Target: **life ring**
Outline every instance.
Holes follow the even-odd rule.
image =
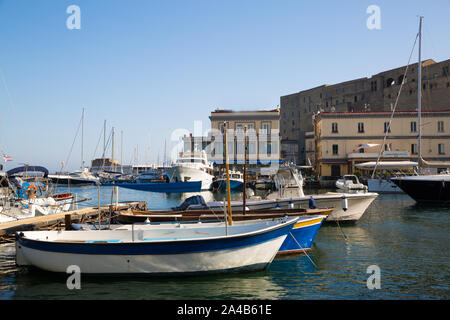
[[[34,185],[30,185],[27,189],[26,193],[27,193],[28,198],[32,198],[36,197],[37,189],[38,188]],[[33,190],[35,191],[32,191]]]

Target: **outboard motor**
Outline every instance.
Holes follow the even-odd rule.
[[[182,211],[188,210],[189,207],[193,205],[197,206],[196,207],[195,209],[204,209],[207,207],[206,203],[204,199],[201,195],[197,195],[188,198],[182,203],[178,206],[173,208],[173,210]]]

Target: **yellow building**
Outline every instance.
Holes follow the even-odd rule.
[[[391,112],[321,112],[313,117],[314,131],[314,140],[315,170],[321,176],[339,176],[354,173],[354,164],[371,161],[376,161],[381,151],[380,161],[399,160],[418,161],[418,126],[417,121],[418,115],[416,111],[396,111],[389,128],[389,123],[391,116]],[[447,111],[438,111],[422,112],[422,128],[421,151],[422,156],[425,160],[436,161],[450,161],[450,110]],[[306,137],[306,144],[312,141],[311,137]],[[386,134],[386,139],[383,147],[383,140]]]

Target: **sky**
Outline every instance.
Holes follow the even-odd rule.
[[[341,1],[259,0],[107,0],[0,0],[0,150],[16,160],[2,164],[6,170],[25,164],[46,166],[52,172],[61,168],[61,162],[65,161],[65,170],[75,170],[81,167],[81,131],[77,135],[83,107],[85,111],[84,120],[83,158],[86,164],[103,153],[103,124],[107,120],[107,136],[115,128],[116,159],[122,159],[124,164],[163,162],[165,141],[167,153],[179,148],[180,134],[194,132],[194,125],[201,123],[201,129],[194,133],[204,134],[210,126],[209,114],[217,108],[240,110],[273,109],[279,105],[281,96],[325,84],[331,84],[371,75],[390,69],[406,65],[418,28],[418,15],[424,16],[422,58],[442,61],[450,58],[449,20],[450,0],[427,1],[413,0],[404,1],[352,0]],[[373,4],[380,8],[380,29],[369,29],[366,24],[371,15],[366,9]],[[72,11],[66,12],[71,4],[80,7],[80,29],[68,29],[67,20],[72,23]],[[123,131],[123,151],[120,137]]]

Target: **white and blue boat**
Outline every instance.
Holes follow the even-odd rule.
[[[230,190],[238,190],[243,188],[244,181],[242,173],[238,171],[234,171],[230,170],[229,173]],[[226,174],[224,174],[217,179],[213,182],[213,184],[214,188],[218,190],[227,190],[227,179]]]
[[[152,192],[173,193],[200,192],[202,184],[201,181],[188,181],[186,182],[171,182],[167,183],[163,182],[157,182],[135,183],[121,183],[113,184],[115,183],[103,184],[109,186],[116,186],[129,189]]]
[[[139,227],[132,225],[128,228],[109,230],[85,231],[33,231],[16,233],[16,263],[20,266],[31,266],[51,272],[66,273],[69,266],[77,266],[82,274],[99,274],[112,275],[137,274],[151,276],[193,275],[202,274],[265,270],[270,264],[298,219],[294,218],[254,221],[239,221],[230,226],[225,223],[165,224]]]

